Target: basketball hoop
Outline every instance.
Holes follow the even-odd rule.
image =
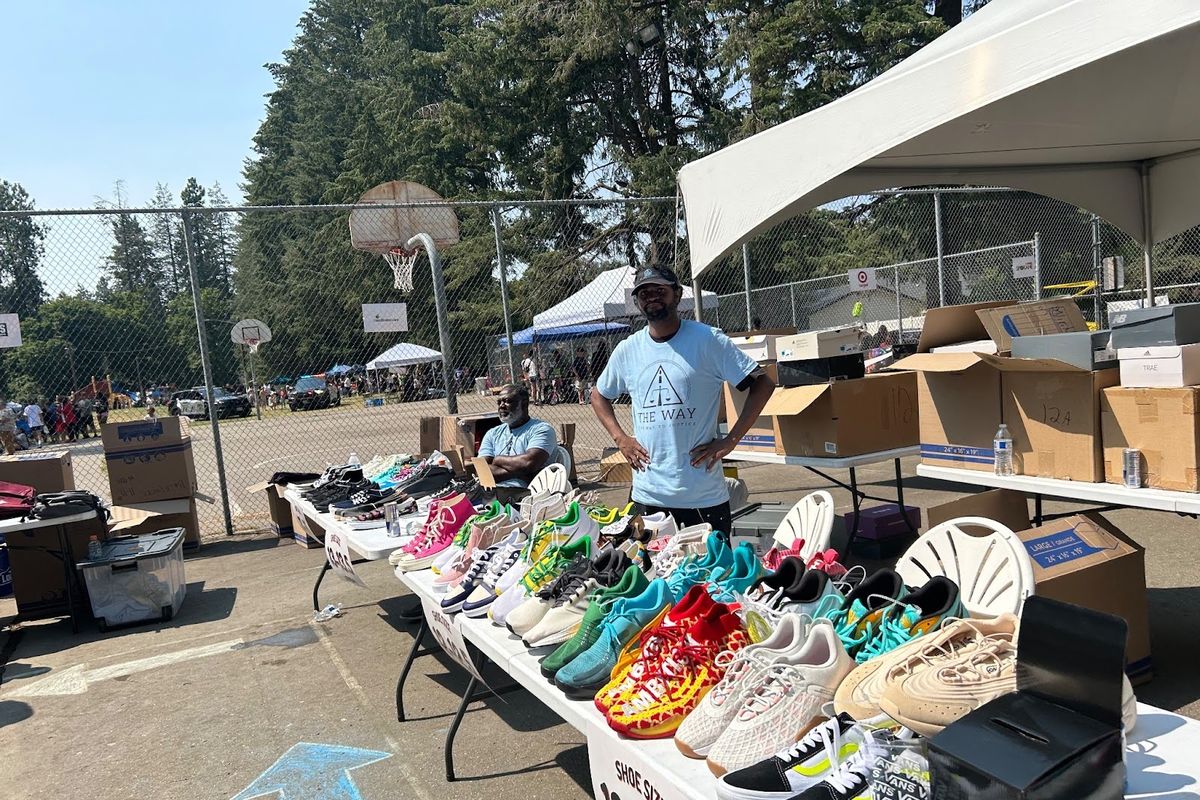
[[[415,264],[419,255],[419,249],[408,250],[397,246],[381,254],[392,270],[394,277],[394,287],[403,292],[410,292],[413,288],[413,277]]]
[[[249,353],[256,354],[258,350],[259,346],[261,342],[258,340],[246,340],[245,344],[248,349]]]

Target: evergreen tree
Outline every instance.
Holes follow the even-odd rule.
[[[211,268],[215,277],[219,278],[220,288],[227,297],[232,291],[231,277],[232,273],[233,257],[237,247],[234,215],[229,212],[210,212],[207,216],[209,231],[209,252],[207,256],[211,261]],[[218,182],[214,183],[207,191],[209,204],[214,207],[228,206],[229,202]]]
[[[38,274],[38,268],[42,257],[45,228],[32,217],[0,217],[0,309],[4,313],[18,313],[23,320],[34,316],[45,295],[44,286]],[[21,185],[0,179],[0,211],[32,211],[35,203]]]
[[[168,281],[168,289],[163,293],[170,297],[186,290],[187,284],[186,256],[180,219],[177,214],[159,213],[153,216],[148,232],[155,254]],[[156,185],[155,194],[150,203],[151,208],[166,210],[177,206],[169,186],[161,182]]]

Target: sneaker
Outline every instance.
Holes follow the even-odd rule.
[[[864,580],[840,602],[835,596],[827,597],[814,611],[814,618],[825,618],[832,622],[848,653],[855,654],[862,645],[871,639],[879,625],[885,612],[891,609],[904,591],[903,581],[895,571],[890,569],[880,569]]]
[[[552,653],[540,661],[540,673],[552,683],[558,671],[580,654],[592,646],[599,637],[602,623],[618,600],[636,597],[645,591],[649,583],[643,571],[635,564],[627,569],[618,583],[608,589],[601,589],[592,597],[575,633]]]
[[[609,709],[623,702],[638,686],[645,675],[657,666],[659,660],[685,635],[689,628],[712,609],[716,604],[703,586],[695,584],[675,606],[664,610],[645,626],[636,639],[631,638],[618,654],[606,682],[594,695],[595,705],[606,715]]]
[[[550,592],[550,607],[536,624],[522,634],[525,647],[532,648],[559,645],[574,636],[591,604],[591,596],[600,590],[609,588],[619,583],[630,568],[636,568],[624,551],[608,548],[595,559],[588,570],[569,579],[556,581]]]
[[[789,655],[789,651],[798,650],[806,643],[808,626],[797,615],[786,615],[769,637],[758,644],[750,644],[735,655],[722,653],[716,661],[725,661],[726,670],[722,678],[683,722],[675,734],[675,745],[685,756],[695,759],[704,759],[709,750],[736,716],[748,694],[757,684],[759,675],[773,664]]]
[[[525,574],[549,549],[569,542],[582,537],[594,538],[599,529],[594,520],[581,513],[577,504],[572,504],[565,512],[555,519],[543,521],[534,527],[520,556],[496,583],[496,592],[503,594],[524,578]]]
[[[693,555],[686,557],[680,565],[672,572],[667,581],[673,597],[678,601],[693,585],[706,583],[711,578],[714,568],[730,569],[734,562],[733,553],[720,535],[713,531],[706,541],[706,553],[701,556]]]
[[[434,561],[430,568],[433,573],[440,576],[444,568],[463,555],[471,541],[471,537],[475,536],[477,541],[482,527],[493,521],[500,519],[505,513],[504,506],[493,499],[484,509],[467,520],[448,548]]]
[[[785,657],[760,674],[741,709],[712,747],[706,760],[710,769],[717,776],[749,766],[786,747],[819,720],[823,707],[832,700],[839,684],[855,667],[830,623],[821,620],[810,628],[808,639],[800,650]]]
[[[670,604],[670,594],[664,581],[654,580],[649,583],[644,591],[635,597],[617,600],[601,625],[601,631],[593,645],[579,654],[555,674],[555,685],[572,699],[590,699],[608,682],[625,646],[647,625],[660,616]]]
[[[955,582],[943,576],[934,576],[927,581],[925,585],[906,594],[897,602],[884,610],[878,624],[871,628],[868,638],[854,655],[858,664],[881,656],[910,641],[937,629],[946,620],[970,617],[961,602],[959,587]]]
[[[506,516],[486,522],[481,526],[479,536],[474,542],[468,541],[468,546],[443,566],[441,573],[434,580],[435,588],[456,585],[471,568],[475,556],[507,538],[520,524],[509,520]]]
[[[462,611],[465,603],[470,598],[485,576],[493,558],[503,549],[505,543],[499,543],[476,554],[470,568],[457,585],[448,588],[446,596],[441,600],[441,608],[447,613],[456,613]]]
[[[351,517],[379,508],[388,503],[400,499],[399,493],[394,491],[381,488],[371,481],[367,487],[351,494],[347,499],[331,504],[329,510],[336,518]]]
[[[561,591],[571,591],[586,585],[592,574],[591,549],[591,539],[583,539],[576,543],[565,546],[543,560],[560,566],[555,575],[542,585],[531,592],[526,588],[525,600],[500,620],[510,632],[520,637],[536,626],[552,607]],[[494,606],[494,620],[499,613],[499,606]],[[572,558],[566,553],[577,553]],[[519,587],[509,591],[515,593]],[[506,598],[502,595],[500,603]]]
[[[739,595],[747,590],[763,573],[762,564],[750,543],[742,543],[732,550],[732,565],[728,567],[717,566],[712,570],[707,585],[710,593],[715,601],[723,603],[735,603]]]
[[[416,550],[424,541],[429,531],[436,525],[439,515],[440,501],[435,501],[429,505],[425,521],[422,525],[406,544],[393,552],[389,557],[389,563],[396,567],[402,558]]]
[[[879,745],[898,740],[886,731],[873,731],[864,735],[855,752],[827,772],[822,780],[793,796],[793,800],[873,800],[875,795],[871,788],[872,773],[881,759],[892,758]]]
[[[660,577],[669,577],[688,556],[702,556],[706,551],[706,543],[712,532],[711,525],[706,523],[683,528],[668,540],[663,538],[652,539],[647,545],[651,552],[651,556],[656,574]]]
[[[403,557],[396,566],[399,571],[412,571],[427,568],[440,553],[449,546],[454,537],[463,526],[467,519],[474,514],[474,508],[465,496],[460,496],[459,500],[453,503],[445,500],[439,507],[439,523],[425,536],[426,540],[420,547]]]
[[[986,640],[992,637],[1003,637],[1015,642],[1018,620],[1013,614],[1003,614],[995,618],[960,620],[949,623],[940,630],[912,640],[881,657],[870,660],[856,667],[838,688],[834,701],[836,712],[848,714],[859,721],[873,722],[885,714],[880,705],[880,699],[889,686],[925,669],[954,660],[978,648]]]
[[[838,715],[814,727],[794,744],[755,764],[723,775],[717,783],[717,800],[787,800],[822,782],[833,770],[856,754],[864,740],[864,731],[849,715]]]
[[[591,558],[593,541],[590,537],[584,536],[548,550],[545,555],[529,568],[520,582],[506,590],[496,589],[502,592],[487,614],[496,625],[507,626],[509,615],[557,578],[572,562],[581,557],[587,562]],[[535,613],[532,608],[518,618],[527,619],[526,615]]]
[[[839,560],[838,552],[831,548],[815,554],[807,562],[807,567],[812,570],[817,570],[825,572],[835,579],[840,579],[849,571]]]
[[[496,583],[503,574],[516,562],[528,538],[524,530],[518,527],[501,542],[497,551],[489,560],[488,568],[462,606],[462,612],[466,617],[476,618],[486,616],[492,604],[497,600]]]
[[[716,604],[702,617],[689,628],[686,636],[680,640],[642,676],[638,686],[620,703],[609,708],[607,718],[610,727],[630,738],[647,739],[671,737],[685,718],[723,676],[724,668],[715,662],[721,652],[735,652],[748,642],[738,616],[726,604]]]

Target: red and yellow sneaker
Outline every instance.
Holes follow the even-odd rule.
[[[631,738],[647,739],[672,737],[682,721],[698,704],[723,675],[725,668],[717,663],[717,656],[724,651],[735,652],[749,642],[740,619],[726,604],[715,604],[704,616],[691,625],[686,636],[681,638],[654,664],[647,665],[641,679],[620,703],[609,708],[607,716],[610,727]]]
[[[611,680],[595,694],[595,705],[605,715],[611,706],[622,701],[627,693],[634,689],[647,669],[651,667],[681,639],[694,623],[711,610],[716,604],[701,584],[691,588],[679,602],[663,611],[643,629],[642,633],[628,644],[620,655],[611,673]]]

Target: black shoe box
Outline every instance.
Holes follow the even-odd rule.
[[[928,741],[932,800],[1122,800],[1125,782],[1121,709],[1126,623],[1117,617],[1037,596],[1025,600],[1018,641],[1017,691],[995,699],[953,723]]]
[[[863,352],[838,356],[797,361],[780,362],[776,364],[780,386],[787,387],[826,383],[831,380],[863,378],[866,374]]]

